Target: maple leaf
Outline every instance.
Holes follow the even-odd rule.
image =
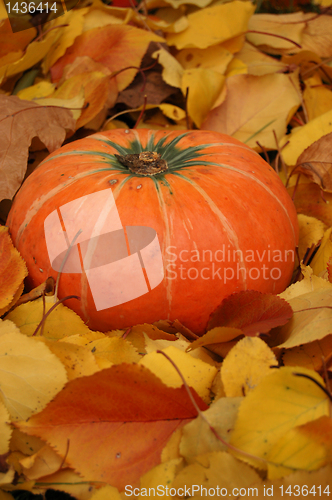
[[[0,121],[1,125],[0,144],[0,200],[8,198],[11,199],[22,183],[27,167],[28,151],[31,141],[34,137],[38,137],[45,145],[50,153],[60,147],[66,136],[66,130],[74,130],[75,126],[75,122],[69,109],[41,106],[35,103],[28,101],[24,101],[14,96],[0,95]]]

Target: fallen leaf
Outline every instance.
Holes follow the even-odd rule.
[[[147,492],[154,491],[148,488],[154,488],[158,492],[162,492],[173,481],[175,476],[183,467],[183,458],[176,458],[166,462],[162,463],[158,465],[143,475],[140,480],[140,485],[141,495],[144,496],[144,488]]]
[[[6,407],[2,401],[0,401],[0,432],[1,436],[0,447],[0,455],[2,455],[6,454],[9,450],[9,444],[12,432],[12,429],[10,425],[10,416],[8,411]]]
[[[189,24],[188,28],[179,33],[170,33],[166,35],[167,45],[175,45],[177,49],[192,48],[199,48],[203,49],[217,44],[246,32],[248,23],[255,7],[249,2],[242,2],[238,0],[213,6],[188,14],[188,20]]]
[[[235,452],[238,457],[260,469],[267,469],[269,453],[284,434],[295,427],[306,423],[328,414],[328,398],[320,388],[312,381],[306,378],[294,375],[294,373],[300,373],[311,377],[323,385],[323,380],[316,372],[302,368],[281,367],[263,378],[256,388],[247,395],[240,406],[238,416],[231,439],[231,444],[244,452],[249,453],[250,456]]]
[[[209,330],[213,328],[221,326],[231,328],[241,329],[243,334],[249,336],[254,336],[260,333],[267,333],[273,328],[287,323],[292,316],[292,312],[291,308],[287,302],[272,294],[266,294],[252,290],[248,290],[233,294],[225,298],[222,302],[211,315],[207,327]]]
[[[104,481],[122,490],[126,484],[137,485],[140,477],[159,463],[162,449],[173,432],[197,414],[183,386],[176,389],[165,386],[157,377],[144,367],[139,365],[121,364],[104,370],[88,377],[80,378],[70,381],[65,387],[42,412],[26,421],[17,424],[18,428],[26,433],[38,436],[45,440],[62,456],[66,454],[68,438],[70,442],[66,462],[88,480],[93,477],[94,481]],[[193,390],[193,395],[200,409],[205,410],[207,407]],[[82,392],[86,395],[82,399]]]
[[[291,133],[281,139],[279,145],[282,149],[282,156],[286,164],[290,166],[295,166],[301,154],[311,145],[317,141],[322,137],[332,132],[332,110],[330,110],[310,121],[304,125],[294,128]]]
[[[228,453],[223,451],[218,451],[197,456],[194,463],[188,465],[178,473],[171,485],[172,488],[186,488],[191,498],[201,498],[206,496],[204,488],[208,490],[211,488],[218,492],[217,487],[219,487],[219,494],[223,494],[228,491],[232,491],[233,488],[245,488],[260,480],[258,474],[252,468],[241,462]]]
[[[248,24],[248,28],[249,32],[247,36],[248,41],[266,51],[273,54],[291,53],[299,50],[295,43],[301,45],[303,37],[303,33],[306,26],[306,20],[312,17],[311,13],[306,14],[302,12],[296,12],[288,14],[256,14],[251,17]],[[258,31],[262,33],[251,32],[249,31]]]
[[[8,228],[4,226],[0,226],[0,280],[1,284],[0,295],[0,316],[4,313],[7,306],[11,304],[15,295],[18,290],[22,293],[23,289],[20,287],[28,273],[25,263],[19,253],[14,246],[9,235]]]
[[[217,451],[227,451],[227,447],[222,442],[218,440],[215,434],[211,430],[206,421],[199,415],[197,418],[185,425],[182,429],[182,435],[179,448],[181,455],[185,458],[187,463],[193,463],[196,456],[207,453]],[[243,398],[239,397],[224,397],[213,403],[210,408],[203,412],[204,417],[224,441],[228,442],[230,438],[237,416],[239,407]]]
[[[328,277],[328,272],[327,268],[329,260],[332,255],[332,228],[328,228],[325,232],[321,241],[320,247],[318,249],[310,263],[310,265],[313,270],[314,274],[320,277],[327,279]]]
[[[308,117],[309,121],[323,114],[327,111],[332,109],[332,93],[328,86],[324,85],[320,77],[316,71],[313,77],[305,79],[305,88],[303,92],[303,98],[305,107]]]
[[[244,396],[253,390],[264,377],[270,373],[272,367],[278,366],[276,358],[272,351],[262,339],[247,337],[238,341],[236,345],[232,348],[223,361],[220,373],[226,397],[237,397]]]
[[[52,340],[57,340],[70,335],[89,333],[89,329],[75,312],[60,303],[56,307],[48,316],[44,323],[43,330],[43,337]],[[20,305],[8,314],[6,318],[12,321],[16,326],[20,328],[21,332],[28,336],[32,336],[43,317],[43,301],[41,297],[39,299]],[[45,313],[56,303],[53,296],[45,297]],[[40,329],[36,335],[41,335]]]
[[[308,249],[310,249],[312,245],[317,245],[323,237],[325,229],[325,224],[314,217],[310,217],[306,215],[299,214],[298,218],[299,226],[299,234],[298,253],[300,261],[302,261]]]
[[[59,342],[47,340],[44,340],[44,342],[52,353],[56,355],[62,363],[66,370],[68,381],[79,377],[92,375],[100,370],[94,356],[89,348],[69,343]]]
[[[233,57],[233,55],[221,45],[214,45],[204,49],[193,48],[189,49],[184,49],[178,52],[176,59],[184,69],[200,68],[209,69],[224,75],[226,72],[227,68]]]
[[[239,59],[246,65],[247,69],[247,73],[253,75],[260,76],[272,73],[283,73],[287,71],[287,65],[283,62],[271,57],[266,54],[262,52],[249,42],[245,42],[243,46],[240,51],[235,54],[235,57]]]
[[[259,76],[240,74],[229,77],[226,81],[227,94],[223,103],[210,111],[202,125],[202,128],[228,134],[247,144],[252,147],[257,147],[256,140],[267,149],[275,149],[276,145],[273,130],[274,130],[279,141],[285,135],[288,122],[301,103],[301,99],[298,78],[296,73],[287,75],[276,73]]]
[[[121,72],[119,71],[131,66],[139,67],[144,54],[148,46],[150,41],[164,41],[162,38],[154,34],[131,26],[119,25],[108,25],[101,28],[92,29],[78,36],[75,40],[73,45],[67,49],[65,54],[52,66],[51,71],[52,80],[56,82],[60,80],[65,66],[71,63],[79,56],[88,56],[97,62],[101,63],[105,66],[112,72],[120,72],[114,78],[120,91],[127,87],[132,81],[137,73],[137,69],[130,69]]]
[[[151,70],[144,72],[145,77],[145,81],[142,80],[142,75],[139,73],[131,84],[117,96],[117,102],[126,104],[130,108],[139,108],[144,102],[145,96],[149,105],[160,104],[165,99],[174,93],[176,89],[165,83],[159,72]],[[142,91],[144,86],[144,92]]]
[[[8,320],[4,321],[0,320],[0,349],[1,367],[0,371],[1,387],[1,398],[10,414],[12,420],[27,419],[33,414],[41,411],[62,388],[67,380],[65,369],[59,359],[43,344],[37,340],[29,338],[22,334],[14,324]]]
[[[225,81],[225,77],[219,73],[210,69],[200,68],[192,68],[184,71],[182,79],[182,91],[185,96],[188,88],[188,95],[187,106],[189,115],[197,126],[201,127],[203,122],[222,90]]]
[[[328,464],[331,460],[332,444],[332,422],[330,417],[326,415],[289,430],[281,438],[273,447],[270,451],[268,457],[268,475],[269,479],[274,479],[285,476],[296,470],[314,471]]]
[[[82,33],[85,15],[89,12],[89,8],[81,8],[79,9],[72,9],[63,14],[60,19],[56,24],[57,25],[61,24],[68,25],[61,28],[61,36],[58,43],[52,45],[42,63],[42,67],[44,74],[47,74],[49,70],[55,63],[58,59],[64,55],[67,48],[71,46],[76,38]]]
[[[181,88],[181,85],[183,73],[183,68],[176,58],[170,54],[170,53],[163,48],[153,53],[152,57],[156,59],[158,58],[158,63],[163,66],[162,74],[163,81],[167,84],[173,87]]]
[[[294,298],[300,296],[318,289],[327,288],[331,289],[331,284],[325,280],[314,275],[311,266],[301,266],[301,271],[303,275],[304,279],[295,283],[291,285],[283,292],[278,296],[288,301]]]
[[[288,190],[294,202],[297,212],[310,216],[314,217],[320,220],[329,227],[332,226],[332,193],[324,193],[317,184],[311,183],[309,184],[300,184],[295,188],[293,187]]]
[[[312,292],[307,293],[294,298],[288,301],[294,312],[293,316],[287,324],[280,328],[276,339],[279,348],[289,348],[324,338],[327,335],[331,333],[331,328],[332,310],[331,306],[332,300],[332,286],[327,288],[320,288]]]
[[[170,346],[163,350],[175,364],[180,369],[181,373],[189,386],[194,388],[198,395],[206,402],[210,402],[210,393],[209,389],[217,372],[217,368],[198,359],[196,359],[176,347]],[[155,352],[151,352],[142,358],[139,364],[148,369],[162,380],[167,386],[176,388],[182,386],[182,381],[179,375],[170,362],[163,356],[159,353]]]
[[[106,338],[98,339],[93,341],[88,344],[90,350],[94,355],[98,362],[100,358],[105,359],[109,361],[113,364],[118,364],[126,362],[129,363],[136,363],[140,361],[142,356],[140,355],[130,342],[125,339],[116,337],[109,338],[105,337]]]
[[[331,149],[332,131],[328,134],[323,136],[318,140],[313,143],[307,148],[303,152],[298,158],[296,165],[291,174],[294,175],[301,173],[308,177],[312,181],[319,185],[324,191],[331,193],[332,191],[332,156]]]
[[[0,191],[0,200],[7,198],[11,199],[21,184],[25,175],[28,156],[28,149],[33,138],[38,137],[45,145],[50,153],[60,147],[66,136],[66,130],[73,130],[75,127],[75,122],[70,111],[66,109],[42,106],[29,101],[24,101],[14,96],[10,96],[0,95],[0,120],[2,124],[2,131],[0,141],[0,150],[6,153],[2,155],[0,166],[0,174],[1,178]]]
[[[0,39],[0,62],[1,58],[13,52],[18,52],[22,53],[24,50],[33,39],[36,35],[36,29],[32,27],[30,29],[21,31],[13,34],[9,20],[5,19],[1,24]]]
[[[58,455],[55,452],[50,446],[46,445],[39,450],[34,454],[28,457],[24,458],[20,460],[20,464],[22,467],[22,471],[27,479],[28,480],[33,480],[48,475],[58,471],[62,465],[63,459]]]
[[[332,44],[331,21],[330,16],[322,14],[313,17],[310,13],[311,19],[307,21],[306,26],[303,32],[301,44],[303,49],[313,51],[321,57],[327,58],[332,56]]]
[[[324,362],[329,368],[332,355],[332,335],[328,335],[320,340],[318,340],[286,350],[282,357],[283,364],[286,366],[299,366],[320,372],[323,368]]]
[[[48,96],[52,94],[56,86],[47,80],[43,80],[35,84],[25,88],[19,91],[16,95],[22,100],[34,100],[43,98]]]

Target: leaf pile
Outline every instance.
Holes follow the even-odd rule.
[[[332,139],[332,1],[317,2],[310,12],[298,11],[285,14],[256,13],[251,1],[147,0],[139,5],[118,0],[111,6],[92,0],[41,26],[13,34],[1,2],[0,7],[0,167],[1,219],[5,222],[11,199],[25,178],[48,154],[62,144],[101,129],[139,127],[170,129],[202,128],[227,133],[250,145],[269,159],[287,186],[299,213],[300,239],[293,283],[279,296],[248,291],[228,296],[212,314],[204,335],[198,338],[179,322],[161,321],[103,333],[90,330],[73,311],[57,301],[52,280],[23,295],[26,266],[13,246],[6,226],[0,226],[0,496],[11,500],[16,489],[42,493],[49,488],[67,492],[79,500],[124,499],[138,487],[138,496],[148,496],[152,487],[177,497],[204,497],[195,487],[227,489],[227,495],[237,499],[241,488],[255,488],[256,498],[265,498],[267,488],[273,488],[273,498],[281,498],[286,490],[329,494],[332,474],[332,426],[330,417],[332,362],[332,163],[330,144]]]

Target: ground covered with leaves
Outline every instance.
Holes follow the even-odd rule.
[[[27,15],[24,19],[34,27],[13,33],[2,2],[0,7],[0,250],[0,499],[18,498],[18,492],[66,492],[78,500],[119,500],[134,496],[204,497],[213,495],[240,498],[329,497],[332,491],[332,425],[331,421],[332,319],[332,28],[331,1],[263,3],[260,7],[247,0],[147,0],[138,5],[132,0],[116,0],[113,5],[86,0],[63,15],[39,25]],[[78,316],[55,298],[52,278],[33,291],[23,290],[27,267],[12,243],[5,223],[13,196],[24,180],[48,154],[65,143],[98,131],[132,127],[174,130],[197,128],[227,133],[251,146],[271,163],[287,187],[298,212],[300,239],[292,284],[278,297],[248,290],[226,298],[211,317],[205,333],[200,339],[179,322],[161,321],[103,333],[90,330]]]

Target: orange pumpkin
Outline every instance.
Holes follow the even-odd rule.
[[[29,267],[29,286],[37,286],[51,275],[56,278],[61,270],[59,298],[71,295],[80,296],[80,301],[71,298],[65,303],[77,312],[91,328],[104,331],[162,319],[179,320],[199,335],[203,333],[210,314],[227,295],[246,289],[278,293],[288,286],[294,266],[294,252],[298,239],[297,217],[292,201],[275,171],[253,150],[231,137],[210,131],[160,131],[119,129],[96,134],[66,145],[48,156],[24,183],[16,197],[7,221],[14,242]]]

